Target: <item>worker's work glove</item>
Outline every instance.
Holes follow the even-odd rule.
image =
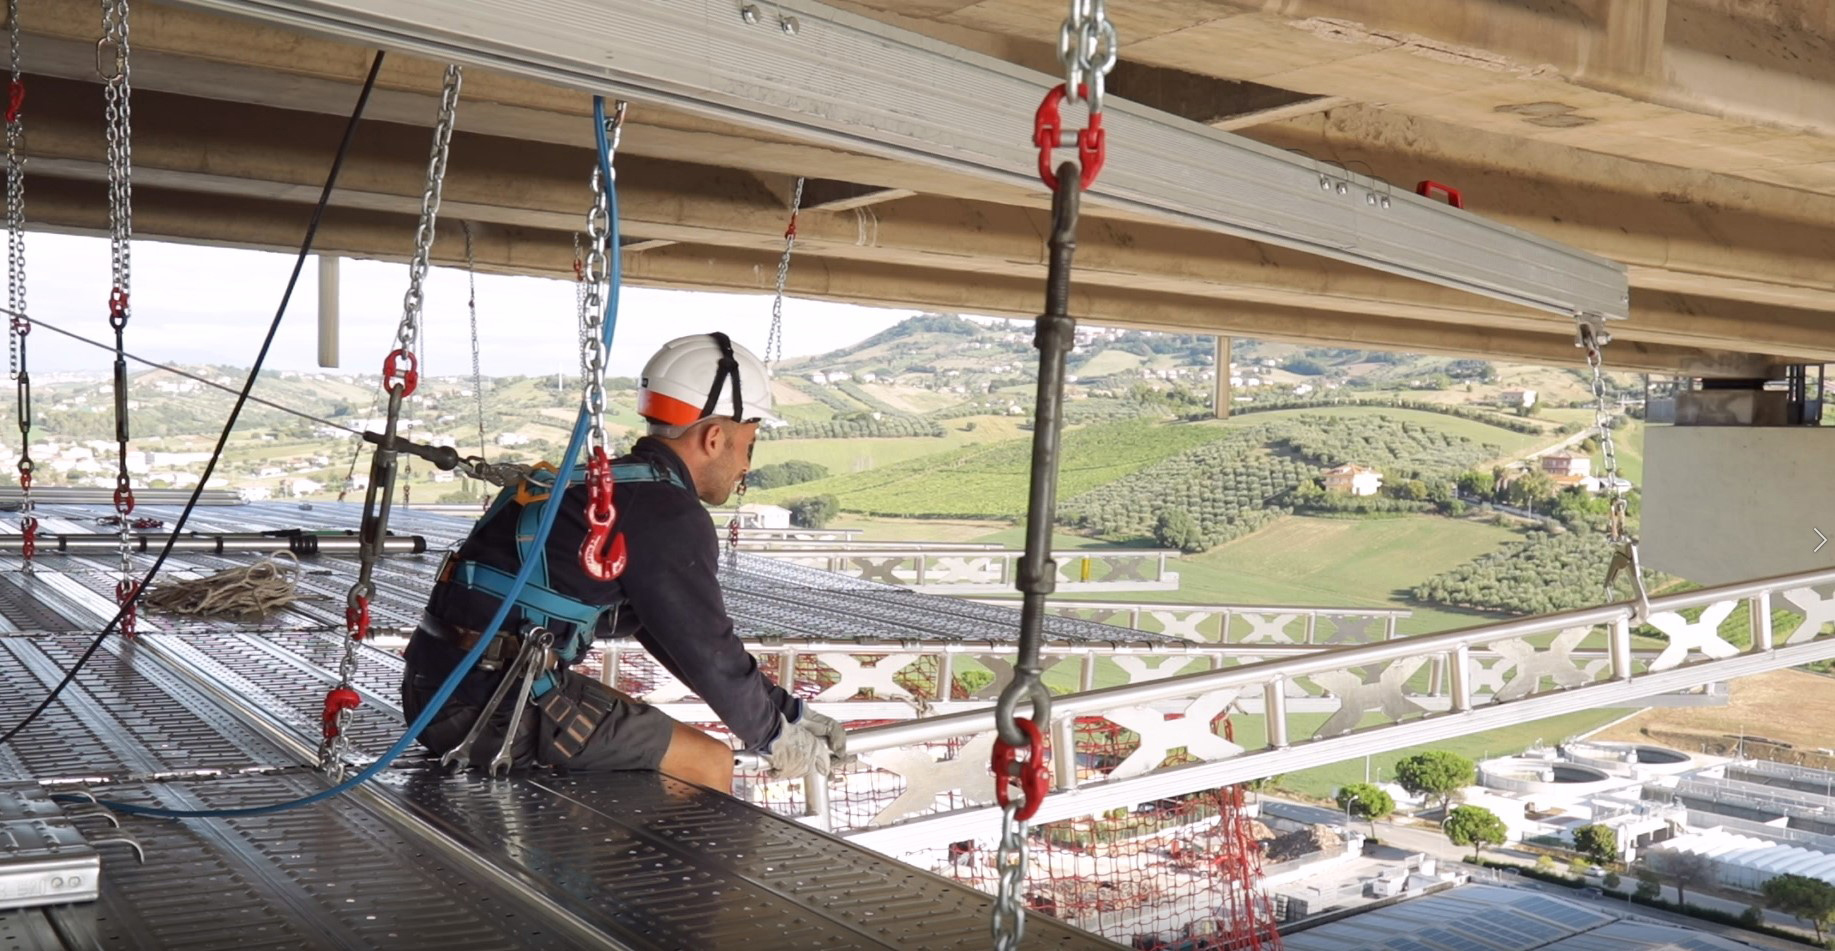
[[[833,766],[840,767],[852,763],[855,758],[846,754],[847,737],[845,729],[839,721],[815,711],[804,703],[799,718],[792,723],[813,734],[827,745]]]
[[[775,779],[803,778],[814,772],[826,777],[831,772],[833,760],[826,742],[821,738],[800,726],[792,724],[780,713],[780,725],[777,737],[758,751],[769,766],[768,774]]]

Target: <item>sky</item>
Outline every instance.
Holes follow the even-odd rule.
[[[126,334],[127,352],[164,363],[251,366],[284,288],[295,255],[137,240],[132,246],[131,317]],[[476,277],[481,370],[488,376],[577,371],[579,358],[573,282],[480,274]],[[625,288],[608,373],[633,377],[659,345],[682,334],[721,330],[762,356],[770,324],[771,296]],[[28,311],[32,318],[111,345],[106,303],[111,285],[107,239],[34,232],[26,240]],[[378,372],[402,315],[407,265],[345,259],[340,265],[340,372]],[[465,270],[434,267],[424,287],[422,372],[439,376],[470,375],[471,350]],[[786,358],[826,352],[878,333],[915,312],[787,298],[784,308],[783,343]],[[265,366],[276,370],[318,370],[317,259],[308,262]],[[65,371],[109,372],[109,354],[42,329],[29,337],[29,366],[34,375]]]

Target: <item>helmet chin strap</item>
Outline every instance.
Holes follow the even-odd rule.
[[[707,398],[701,410],[702,419],[715,415],[721,389],[730,376],[732,383],[732,419],[736,422],[744,420],[741,376],[739,367],[730,339],[724,332],[714,332],[709,335],[719,347],[722,354]]]

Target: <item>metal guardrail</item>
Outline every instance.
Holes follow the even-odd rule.
[[[1058,696],[1053,701],[1054,792],[1035,821],[1081,816],[1145,800],[1228,784],[1593,707],[1615,704],[1835,656],[1835,570],[1723,586],[1652,599],[1650,623],[1670,639],[1659,651],[1634,651],[1630,645],[1631,605],[1622,603],[1435,634],[1294,654],[1260,662]],[[999,821],[984,760],[995,722],[991,708],[861,729],[850,736],[850,748],[863,762],[829,780],[846,787],[854,813],[831,813],[821,789],[807,803],[818,819],[875,848],[894,853],[935,843],[946,821],[950,840],[989,834]],[[1140,739],[1115,765],[1077,762],[1073,732],[1080,718],[1099,718]],[[1255,751],[1223,739],[1213,722],[1244,701],[1257,703],[1265,717],[1266,741]],[[1773,637],[1771,611],[1776,598],[1804,616],[1793,629]],[[1432,704],[1419,684],[1436,660],[1445,674],[1445,698]],[[1308,699],[1329,698],[1337,708],[1321,722],[1294,704],[1296,687]],[[858,810],[859,799],[875,790],[888,809],[864,816]],[[1602,630],[1606,647],[1589,658],[1578,646]],[[1171,752],[1182,749],[1192,762],[1166,766]],[[904,796],[914,783],[936,796]],[[1748,613],[1742,624],[1728,620],[1742,604]]]
[[[848,577],[900,586],[931,594],[966,595],[1012,592],[1024,551],[1009,549],[968,552],[914,548],[861,552],[838,547],[826,550],[759,551],[752,554],[815,568]],[[1170,550],[1108,550],[1052,552],[1051,556],[1057,568],[1057,592],[1169,591],[1179,589],[1179,575],[1168,566],[1180,553]]]

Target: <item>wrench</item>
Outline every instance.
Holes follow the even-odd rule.
[[[441,768],[450,771],[470,766],[471,751],[507,695],[518,672],[525,663],[530,652],[530,644],[526,639],[521,649],[508,667],[487,703],[481,710],[476,720],[460,744],[442,756],[440,762]]]
[[[512,707],[509,724],[499,750],[487,766],[487,773],[492,779],[505,777],[513,766],[513,750],[524,711],[532,705],[531,692],[538,674],[547,670],[551,663],[550,646],[553,640],[552,634],[544,628],[534,627],[524,635],[523,652],[517,659],[522,663],[521,686],[516,704]],[[523,653],[529,655],[525,661]]]

